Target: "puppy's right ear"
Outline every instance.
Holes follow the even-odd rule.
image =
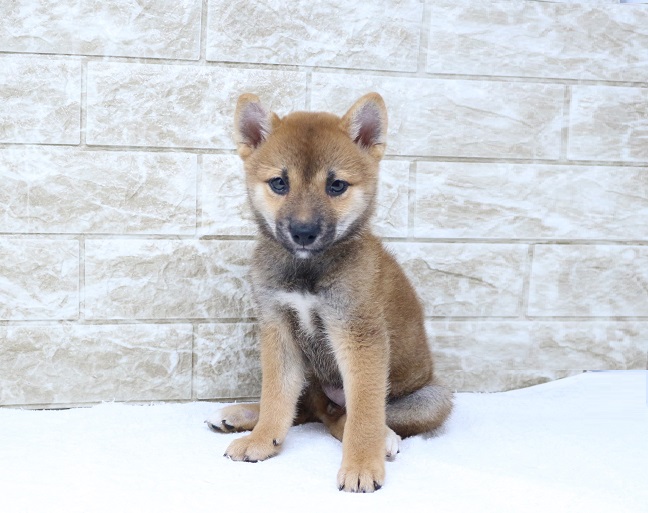
[[[257,148],[266,141],[272,130],[273,121],[273,117],[278,119],[276,115],[266,110],[256,95],[247,93],[240,96],[238,100],[235,113],[234,128],[234,136],[239,156],[244,160]]]

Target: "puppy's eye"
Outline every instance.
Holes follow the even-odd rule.
[[[330,183],[327,187],[327,193],[331,196],[338,196],[342,194],[348,189],[349,183],[342,180],[336,179]]]
[[[268,183],[273,192],[277,194],[283,195],[287,193],[289,189],[288,184],[280,177],[276,177],[269,180]]]

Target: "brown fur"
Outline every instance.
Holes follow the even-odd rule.
[[[257,461],[276,455],[292,424],[320,420],[343,444],[343,457],[337,485],[346,491],[373,491],[384,484],[384,456],[394,457],[399,439],[439,427],[451,411],[451,393],[434,382],[432,357],[426,341],[422,307],[412,287],[397,263],[367,227],[375,206],[379,164],[385,150],[387,115],[382,98],[374,92],[359,99],[342,118],[326,113],[295,112],[282,119],[266,110],[255,95],[241,95],[236,109],[235,134],[239,154],[244,161],[249,200],[259,227],[259,239],[252,263],[252,278],[261,331],[262,391],[260,405],[243,404],[224,408],[208,423],[221,432],[253,429],[251,434],[232,442],[225,455],[234,460]],[[349,188],[337,194],[346,182]]]

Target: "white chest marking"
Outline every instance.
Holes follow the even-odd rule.
[[[313,310],[317,310],[320,304],[318,299],[315,295],[296,292],[280,292],[275,296],[278,302],[291,308],[296,312],[300,323],[303,329],[310,334],[315,332],[315,327],[313,323]]]

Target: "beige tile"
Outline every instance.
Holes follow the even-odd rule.
[[[596,370],[644,369],[648,347],[648,322],[582,321],[498,321],[484,320],[456,322],[438,321],[428,321],[426,325],[429,341],[435,356],[437,367],[446,370],[471,372],[500,371],[523,371],[529,369],[543,369],[549,371],[565,369]]]
[[[387,154],[429,156],[555,159],[559,157],[564,86],[551,84],[512,83],[469,80],[450,80],[322,73],[313,73],[311,106],[313,110],[333,111],[341,115],[362,95],[370,91],[376,91],[383,95],[390,113]]]
[[[414,285],[425,307],[426,316],[518,316],[527,250],[526,245],[496,244],[404,243],[391,243],[387,246],[395,255]]]
[[[221,241],[108,239],[108,240],[86,240],[85,289],[86,317],[96,319],[163,319],[248,317],[253,315],[251,292],[247,277],[253,241]]]
[[[446,371],[441,369],[437,373],[440,381],[452,390],[459,392],[476,392],[480,393],[508,391],[538,385],[559,379],[581,374],[581,370],[538,370],[534,369],[522,370],[480,370],[472,372],[462,371]]]
[[[0,163],[7,166],[0,172],[10,180],[12,193],[4,214],[12,218],[13,226],[21,231],[36,233],[135,233],[194,234],[196,224],[196,156],[187,154],[90,151],[67,148],[26,147],[0,150]]]
[[[81,64],[77,61],[67,60],[50,60],[43,58],[32,58],[9,56],[0,56],[0,142],[13,143],[74,144],[80,143]]]
[[[595,321],[589,322],[533,323],[533,338],[537,345],[537,355],[535,359],[538,367],[552,369],[563,368],[593,370],[614,370],[641,369],[645,367],[646,353],[648,349],[648,322],[628,322]]]
[[[534,316],[648,316],[648,247],[627,245],[537,245],[534,250],[529,297],[528,314]]]
[[[428,3],[431,13],[430,18],[427,72],[444,74],[493,75],[521,77],[545,77],[573,79],[631,81],[642,82],[648,80],[648,6],[630,8],[610,2],[582,2],[560,3],[517,1],[463,0],[437,0]]]
[[[87,143],[94,145],[117,145],[207,148],[234,148],[231,136],[234,110],[238,96],[245,92],[252,92],[260,96],[268,107],[282,114],[305,108],[306,73],[290,71],[248,70],[238,68],[92,62],[88,66],[88,82]]]
[[[17,239],[0,238],[0,320],[77,319],[79,314],[79,242],[70,240]]]
[[[200,235],[251,235],[255,233],[254,218],[247,201],[245,179],[245,174],[242,161],[237,155],[203,155],[202,164],[201,209],[202,213]]]
[[[28,232],[29,224],[29,214],[28,207],[30,178],[27,171],[27,162],[22,158],[23,150],[19,148],[8,148],[0,151],[0,193],[0,233],[5,232],[24,233]]]
[[[648,168],[581,166],[557,166],[529,164],[418,162],[416,174],[416,213],[414,219],[414,235],[420,237],[475,238],[522,238],[605,239],[628,240],[648,238]]]
[[[259,397],[261,392],[261,372],[259,348],[256,325],[251,323],[239,323],[235,324],[201,324],[197,326],[194,348],[194,383],[193,388],[197,399],[213,399]]]
[[[387,160],[382,162],[379,177],[379,186],[377,199],[376,212],[373,223],[374,231],[377,235],[388,237],[404,237],[408,235],[409,172],[410,162],[398,160]]]
[[[3,25],[6,30],[0,31],[0,51],[9,52],[77,54],[186,59],[198,59],[200,51],[200,22],[202,2],[198,0],[172,0],[133,2],[128,1],[76,0],[35,0],[29,2],[11,3],[3,8]]]
[[[192,325],[140,325],[98,326],[59,324],[55,325],[0,326],[0,346],[4,347],[0,355],[0,405],[46,404],[50,405],[105,401],[138,401],[191,399],[191,359]]]
[[[263,1],[255,0],[209,0],[208,12],[207,60],[222,61],[323,66],[362,69],[375,69],[401,71],[416,71],[423,7],[423,3],[417,0],[390,0],[383,2],[370,1],[359,4],[342,0],[298,1],[291,3],[288,14],[286,4],[278,0]]]
[[[202,184],[201,203],[202,217],[200,235],[252,235],[256,233],[253,215],[247,201],[243,165],[237,155],[204,155],[202,167]],[[381,166],[380,183],[377,201],[376,215],[373,222],[375,232],[383,236],[400,237],[407,237],[408,212],[409,161],[384,161]]]
[[[613,161],[643,162],[648,161],[648,98],[648,89],[642,88],[591,86],[574,86],[572,92],[568,154],[569,159]]]

